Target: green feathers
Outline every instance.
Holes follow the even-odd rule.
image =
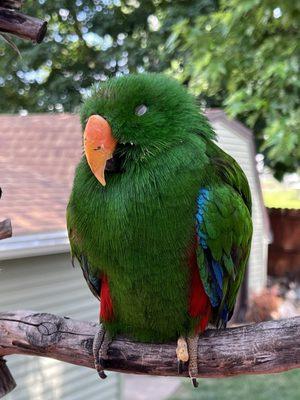
[[[118,173],[106,171],[106,187],[101,186],[90,169],[84,155],[77,168],[67,212],[68,229],[73,255],[78,258],[91,289],[97,288],[96,279],[100,282],[102,273],[108,277],[114,312],[114,321],[104,322],[111,335],[122,333],[142,341],[168,341],[193,332],[195,321],[188,313],[190,297],[189,256],[192,250],[197,253],[199,272],[207,293],[211,290],[212,275],[207,254],[208,247],[213,258],[222,265],[223,287],[224,295],[215,310],[217,314],[226,303],[228,310],[232,310],[248,257],[251,237],[250,196],[247,182],[238,165],[212,142],[215,135],[205,117],[201,114],[194,98],[175,81],[159,74],[142,74],[115,78],[94,89],[91,96],[82,106],[81,119],[83,127],[91,114],[99,114],[107,119],[119,144],[116,151],[120,156],[122,165]],[[197,202],[200,188],[208,188],[211,192],[204,211],[202,224],[207,243],[207,249],[195,245]]]

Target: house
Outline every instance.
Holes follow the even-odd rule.
[[[65,210],[74,172],[74,168],[81,154],[79,118],[72,115],[34,115],[26,117],[0,115],[0,183],[3,193],[0,203],[0,220],[7,215],[12,219],[13,238],[0,241],[0,310],[23,309],[31,309],[69,316],[76,319],[97,321],[99,309],[96,299],[88,291],[79,268],[72,268],[70,263],[69,246],[66,234],[65,221]],[[117,400],[121,395],[121,374],[109,374],[108,379],[101,381],[93,370],[64,363],[51,359],[35,357],[12,356],[7,358],[8,365],[18,385],[14,391],[7,396],[7,400],[81,400],[85,398]]]
[[[241,166],[248,179],[251,191],[252,201],[253,236],[250,256],[248,266],[248,288],[250,293],[259,291],[267,284],[267,273],[268,245],[270,241],[270,232],[268,215],[264,205],[260,183],[258,173],[256,167],[255,150],[252,132],[239,122],[234,120],[229,120],[224,111],[217,109],[209,109],[206,113],[218,136],[218,144],[221,148],[232,156]]]
[[[68,242],[65,223],[65,210],[72,183],[75,167],[82,154],[81,143],[81,130],[78,116],[70,114],[40,114],[26,116],[0,115],[0,139],[1,143],[0,164],[0,185],[3,191],[3,197],[0,202],[0,220],[11,217],[13,228],[13,237],[0,242],[0,310],[27,309],[54,313],[84,320],[98,320],[98,304],[87,288],[79,268],[71,269]],[[110,374],[109,379],[102,382],[97,380],[94,371],[48,359],[16,356],[8,358],[8,364],[19,386],[7,399],[26,400],[30,398],[48,400],[78,400],[83,398],[98,399],[100,391],[103,399],[116,399],[120,397],[120,374]],[[252,133],[236,121],[229,121],[222,110],[207,110],[207,115],[219,136],[219,145],[240,163],[249,180],[253,198],[253,209],[254,231],[252,250],[249,262],[249,289],[256,292],[266,284],[267,264],[268,224],[256,168]]]

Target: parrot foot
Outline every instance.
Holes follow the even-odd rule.
[[[106,330],[102,324],[101,324],[97,331],[94,338],[93,345],[93,350],[94,362],[95,368],[98,373],[98,374],[101,379],[105,379],[107,377],[104,371],[104,362],[108,357],[107,353],[108,351],[109,346],[112,340],[109,334]]]
[[[189,359],[188,347],[187,342],[185,338],[181,336],[178,340],[177,343],[176,353],[177,357],[178,367],[178,373],[181,374],[182,374],[183,366],[183,364],[187,362]]]
[[[195,377],[198,375],[198,336],[194,336],[192,337],[188,337],[186,338],[182,337],[178,338],[176,351],[178,363],[178,373],[182,375],[183,369],[183,364],[188,362],[188,371],[194,387],[198,387],[198,383]]]
[[[187,341],[189,356],[189,361],[188,370],[192,383],[195,388],[198,387],[198,382],[196,378],[195,378],[198,374],[198,338],[199,340],[198,334],[197,336],[189,337],[188,336]]]

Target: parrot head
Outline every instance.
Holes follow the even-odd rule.
[[[106,184],[105,173],[120,173],[137,165],[145,164],[154,157],[160,156],[171,148],[180,145],[189,139],[191,135],[202,135],[209,139],[213,138],[214,134],[206,119],[201,113],[194,97],[187,92],[185,88],[176,81],[164,75],[152,73],[127,75],[111,79],[105,82],[98,87],[94,87],[90,96],[83,105],[81,112],[81,121],[84,129],[83,140],[86,159],[94,175],[103,186]]]

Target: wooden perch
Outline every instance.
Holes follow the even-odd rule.
[[[0,32],[8,34],[12,34],[17,36],[23,39],[31,40],[38,43],[42,42],[47,30],[47,22],[27,15],[23,14],[15,10],[20,8],[22,2],[10,0],[0,1]]]
[[[243,374],[265,374],[285,371],[291,369],[300,367],[300,316],[290,319],[266,322],[223,330],[224,331],[209,330],[200,338],[198,350],[199,366],[199,377],[217,378]],[[45,313],[38,313],[30,311],[18,311],[14,312],[0,313],[0,356],[18,354],[48,357],[85,367],[94,368],[92,352],[92,344],[97,327],[96,323],[82,322],[67,318]],[[166,376],[178,376],[176,357],[176,343],[160,344],[146,344],[133,341],[123,337],[118,337],[111,343],[108,353],[109,358],[106,362],[106,370],[137,374],[146,374]],[[182,376],[188,376],[185,368]],[[1,390],[1,375],[0,377],[0,394]]]
[[[16,384],[6,364],[6,362],[1,356],[0,358],[0,398],[4,397],[7,394],[13,390],[16,386]]]
[[[22,6],[23,0],[0,0],[0,6],[3,7],[11,9],[19,10]]]
[[[16,384],[7,366],[6,367],[6,362],[0,355],[0,398],[3,397],[8,393],[13,390],[16,386]],[[1,222],[0,223],[0,240],[11,237],[12,235],[12,230],[11,223],[9,219],[7,219]],[[2,195],[2,190],[0,187],[0,200]],[[0,354],[1,356],[1,351]]]
[[[5,220],[0,222],[0,240],[8,238],[12,236],[12,230],[11,221],[8,219]]]
[[[8,219],[7,219],[3,221],[0,221],[0,240],[8,238],[12,236],[12,230],[11,221]],[[2,196],[2,190],[0,186],[0,200]]]

